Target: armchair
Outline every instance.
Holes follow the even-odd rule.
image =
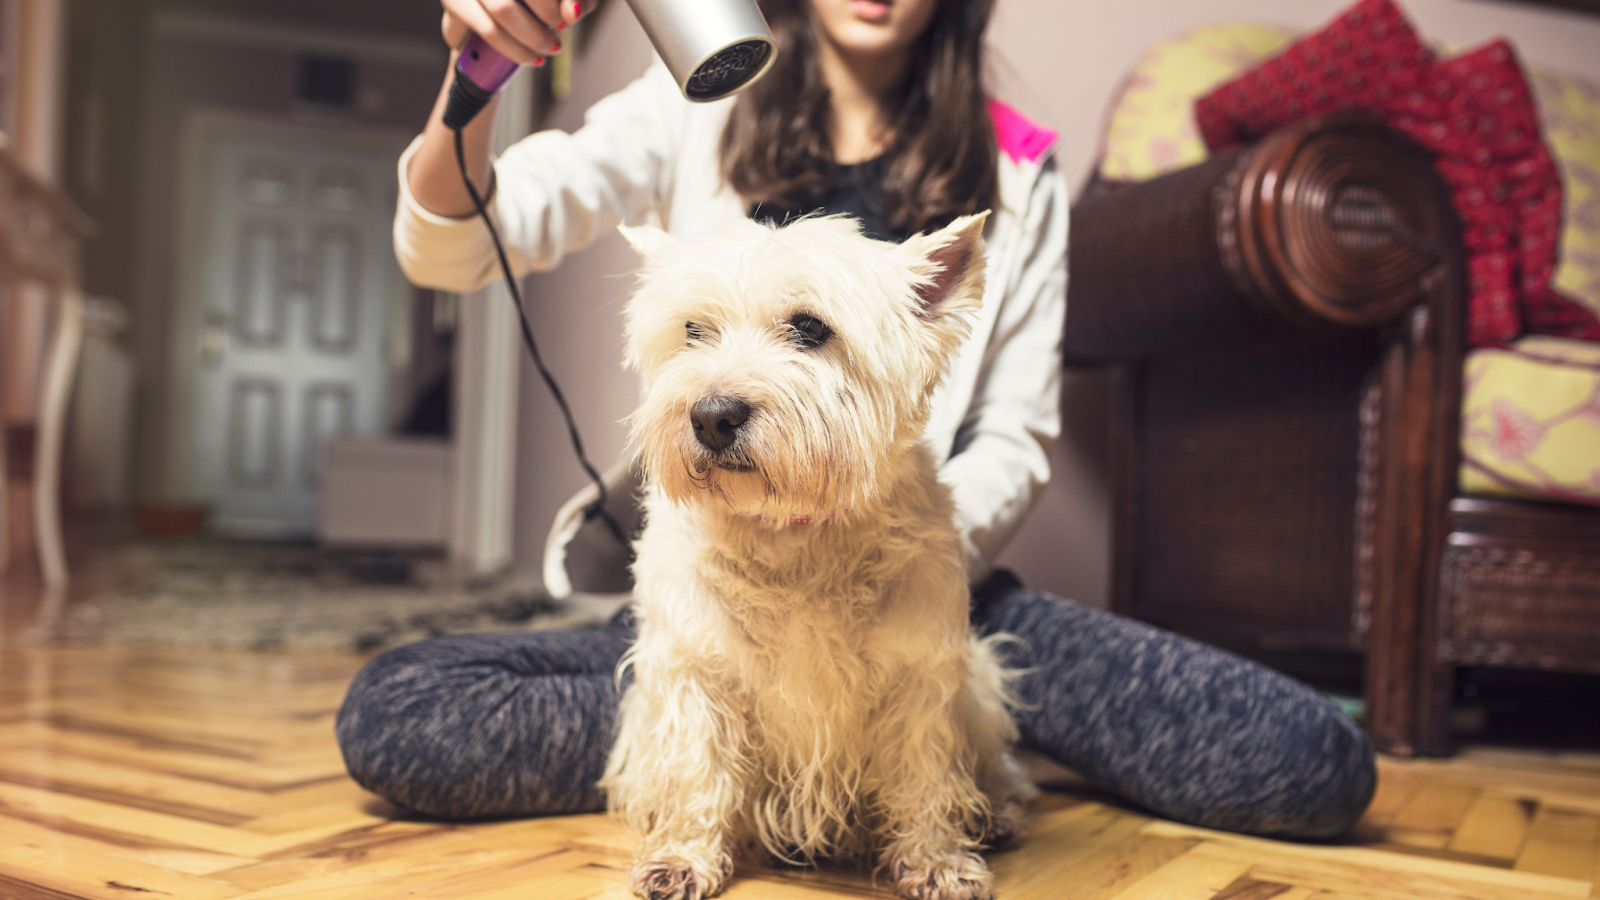
[[[1465,294],[1461,244],[1448,193],[1422,151],[1380,122],[1349,114],[1301,121],[1248,148],[1221,153],[1198,165],[1140,184],[1093,183],[1073,209],[1066,349],[1069,364],[1113,364],[1113,609],[1181,632],[1233,643],[1355,651],[1365,654],[1366,727],[1381,750],[1408,755],[1445,753],[1455,665],[1484,664],[1600,671],[1600,508],[1468,497],[1457,492]]]

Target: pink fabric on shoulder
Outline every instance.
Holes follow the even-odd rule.
[[[1038,125],[1025,117],[1008,105],[991,97],[988,101],[988,110],[993,121],[998,147],[1015,162],[1024,160],[1035,161],[1055,142],[1057,135],[1055,131]]]

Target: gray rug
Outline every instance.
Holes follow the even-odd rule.
[[[339,650],[370,652],[427,637],[455,633],[526,631],[594,624],[595,611],[552,601],[537,583],[511,578],[464,582],[445,577],[443,561],[406,553],[341,551],[305,545],[191,539],[171,541],[138,541],[100,549],[76,577],[79,590],[49,631],[52,638],[66,642],[152,644],[250,650]]]

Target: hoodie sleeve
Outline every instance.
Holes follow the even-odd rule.
[[[494,163],[494,192],[489,211],[500,231],[512,268],[517,274],[553,269],[567,253],[583,248],[598,235],[622,223],[640,224],[651,210],[664,206],[683,125],[684,101],[664,66],[657,63],[635,82],[592,106],[576,133],[548,130],[530,135],[506,150]],[[417,286],[457,292],[473,291],[498,277],[498,265],[487,230],[475,216],[458,219],[433,214],[419,205],[409,190],[406,173],[418,142],[414,141],[399,161],[399,197],[393,231],[394,249],[402,271]]]
[[[1025,244],[1016,276],[1010,279],[984,357],[979,378],[951,454],[940,470],[940,479],[952,488],[968,555],[969,580],[975,584],[983,580],[1042,492],[1050,476],[1050,453],[1060,432],[1059,394],[1065,305],[1068,202],[1066,186],[1052,156],[1047,156],[1034,183],[1016,235]]]

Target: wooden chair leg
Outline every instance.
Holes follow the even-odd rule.
[[[1455,676],[1454,666],[1422,662],[1399,653],[1378,654],[1369,652],[1366,674],[1367,730],[1379,751],[1405,756],[1444,756],[1452,751],[1449,723]]]
[[[10,479],[8,475],[9,455],[6,448],[7,442],[3,422],[0,422],[0,576],[4,576],[9,571],[11,555],[10,550],[11,535],[9,522],[10,488]]]
[[[9,572],[13,557],[11,544],[15,537],[10,514],[13,485],[12,468],[17,464],[9,451],[11,443],[9,431],[7,427],[10,379],[15,377],[10,371],[6,361],[9,351],[8,329],[11,325],[12,305],[15,301],[10,297],[10,284],[0,284],[0,577]]]
[[[0,428],[0,436],[4,445],[6,490],[0,497],[0,518],[5,520],[7,561],[14,570],[31,572],[32,561],[36,556],[35,521],[33,515],[35,428],[31,423],[9,423]]]
[[[34,519],[42,582],[47,589],[59,590],[67,586],[68,576],[60,513],[62,459],[68,409],[84,333],[84,305],[82,296],[76,289],[68,288],[60,292],[57,320],[42,382],[35,450]]]
[[[1460,372],[1460,319],[1455,307],[1454,270],[1446,270],[1424,288],[1435,295],[1428,304],[1415,307],[1405,328],[1389,346],[1378,374],[1381,386],[1377,440],[1380,446],[1375,489],[1375,536],[1371,541],[1372,592],[1366,668],[1367,730],[1379,750],[1402,755],[1444,755],[1450,752],[1448,718],[1454,672],[1438,655],[1440,576],[1448,505],[1454,490],[1459,431],[1459,404],[1440,401],[1441,388]]]

